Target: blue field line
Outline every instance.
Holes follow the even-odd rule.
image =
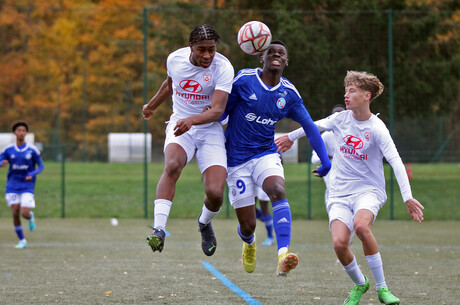
[[[254,299],[247,293],[234,284],[232,282],[216,269],[208,262],[202,262],[202,265],[226,286],[232,291],[239,296],[249,304],[252,305],[261,305],[261,303]]]

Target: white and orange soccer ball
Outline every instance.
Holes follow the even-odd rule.
[[[242,26],[239,31],[237,37],[238,43],[242,50],[246,53],[250,55],[254,55],[259,54],[268,48],[271,42],[272,38],[271,32],[267,25],[259,21],[249,21]]]

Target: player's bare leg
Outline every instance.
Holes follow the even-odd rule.
[[[378,297],[380,302],[389,305],[399,304],[400,302],[399,298],[395,297],[391,292],[386,285],[382,262],[378,248],[377,242],[371,230],[372,223],[374,216],[372,212],[365,209],[357,211],[354,222],[354,230],[359,239],[362,241],[363,249],[366,259],[374,276],[378,292]]]
[[[165,152],[164,170],[157,185],[156,194],[156,199],[166,199],[172,201],[175,194],[176,184],[181,174],[183,169],[187,163],[187,157],[186,153],[183,148],[179,144],[171,143],[166,147]]]
[[[334,220],[331,224],[331,232],[334,250],[345,271],[351,279],[355,282],[355,286],[351,290],[349,296],[345,300],[343,304],[348,305],[358,304],[362,296],[369,288],[369,280],[362,273],[357,264],[354,255],[349,248],[349,241],[351,233],[346,224],[339,220]]]
[[[256,264],[256,238],[255,234],[256,222],[255,210],[253,206],[249,205],[244,207],[235,209],[239,224],[238,229],[238,233],[243,241],[242,256],[242,261],[243,267],[246,272],[251,273],[255,270]]]
[[[36,230],[36,226],[34,214],[29,207],[21,207],[21,213],[24,218],[28,220],[29,224],[29,231],[34,231]]]
[[[348,228],[342,221],[338,220],[334,220],[331,224],[331,231],[332,239],[334,250],[341,264],[345,266],[349,265],[353,260],[354,256],[349,247],[350,230]]]
[[[372,255],[378,253],[378,247],[377,242],[371,230],[371,227],[374,216],[372,212],[366,209],[362,209],[357,212],[354,221],[354,231],[357,237],[362,241],[363,249],[365,255]]]
[[[28,247],[27,242],[24,236],[20,217],[20,205],[19,203],[17,204],[12,204],[11,206],[13,218],[13,222],[16,233],[19,239],[19,240],[18,244],[14,247],[19,249],[26,248]]]
[[[262,221],[263,221],[267,231],[267,236],[265,240],[261,244],[265,246],[270,246],[274,244],[275,240],[273,236],[273,219],[269,206],[269,201],[261,200],[259,198],[259,203],[261,208],[262,214]]]
[[[163,250],[165,237],[166,235],[165,228],[171,206],[175,193],[176,183],[180,176],[182,171],[186,164],[187,158],[185,151],[179,144],[171,143],[165,148],[165,161],[164,170],[157,185],[154,218],[155,227],[152,233],[145,239],[153,252],[157,251],[161,252]]]
[[[225,185],[226,169],[222,166],[215,165],[208,168],[203,172],[203,178],[205,190],[204,206],[202,212],[198,218],[198,224],[202,239],[202,249],[205,255],[210,256],[214,254],[217,244],[216,238],[212,226],[211,221],[219,212],[223,202],[223,196]]]

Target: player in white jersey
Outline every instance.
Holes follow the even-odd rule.
[[[385,182],[383,167],[383,156],[389,162],[393,169],[401,191],[402,197],[412,218],[419,222],[423,221],[423,206],[413,197],[405,168],[388,130],[383,122],[370,111],[370,103],[383,92],[383,86],[377,77],[367,72],[349,71],[344,81],[345,89],[345,103],[347,111],[336,113],[324,119],[315,122],[320,130],[329,130],[333,131],[337,141],[330,173],[330,184],[327,205],[331,233],[335,252],[345,271],[355,284],[343,304],[358,304],[362,296],[369,288],[369,280],[361,271],[354,255],[349,248],[350,235],[353,230],[363,243],[363,251],[376,283],[376,288],[380,302],[386,304],[399,304],[400,300],[388,290],[383,270],[383,265],[376,240],[371,230],[372,225],[380,209],[386,201]],[[302,131],[298,130],[282,138],[275,139],[281,153],[285,151],[290,141],[294,140],[302,135]]]
[[[16,137],[16,143],[8,146],[0,155],[0,168],[9,163],[9,167],[5,192],[5,196],[8,206],[10,206],[12,211],[14,228],[19,241],[15,248],[27,248],[28,245],[23,232],[20,216],[22,216],[29,221],[29,230],[34,231],[36,226],[32,210],[35,206],[34,193],[35,188],[36,176],[45,168],[38,149],[34,145],[24,142],[29,128],[27,122],[23,121],[16,121],[12,126],[12,130]]]
[[[158,183],[154,205],[154,224],[153,233],[147,237],[147,242],[151,247],[153,251],[162,251],[164,245],[165,229],[175,191],[176,183],[180,176],[182,170],[195,154],[198,165],[203,177],[205,193],[204,203],[201,214],[198,218],[198,223],[202,238],[202,251],[209,256],[215,252],[217,243],[212,227],[211,221],[218,213],[222,205],[227,165],[225,143],[222,127],[218,120],[224,111],[232,85],[234,70],[228,59],[215,51],[220,38],[216,30],[210,25],[203,25],[194,27],[189,37],[189,46],[172,52],[167,58],[167,78],[162,84],[155,96],[143,108],[143,117],[147,120],[151,118],[158,106],[171,96],[173,101],[173,113],[166,128],[166,137],[164,145],[165,164],[163,173]],[[209,111],[202,111],[208,106]]]

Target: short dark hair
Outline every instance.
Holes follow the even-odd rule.
[[[19,120],[15,122],[12,125],[12,130],[14,133],[18,126],[23,126],[25,127],[27,132],[29,131],[29,127],[27,122],[22,120]]]
[[[195,27],[192,31],[189,36],[189,43],[192,44],[204,40],[214,40],[218,44],[220,40],[220,36],[213,26],[205,24],[202,25],[196,26]]]
[[[270,43],[270,45],[275,44],[282,45],[286,50],[288,53],[288,49],[286,45],[283,41],[279,40],[272,40]]]
[[[279,40],[274,40],[269,44],[278,44],[283,46],[287,49],[286,45],[283,41]]]

